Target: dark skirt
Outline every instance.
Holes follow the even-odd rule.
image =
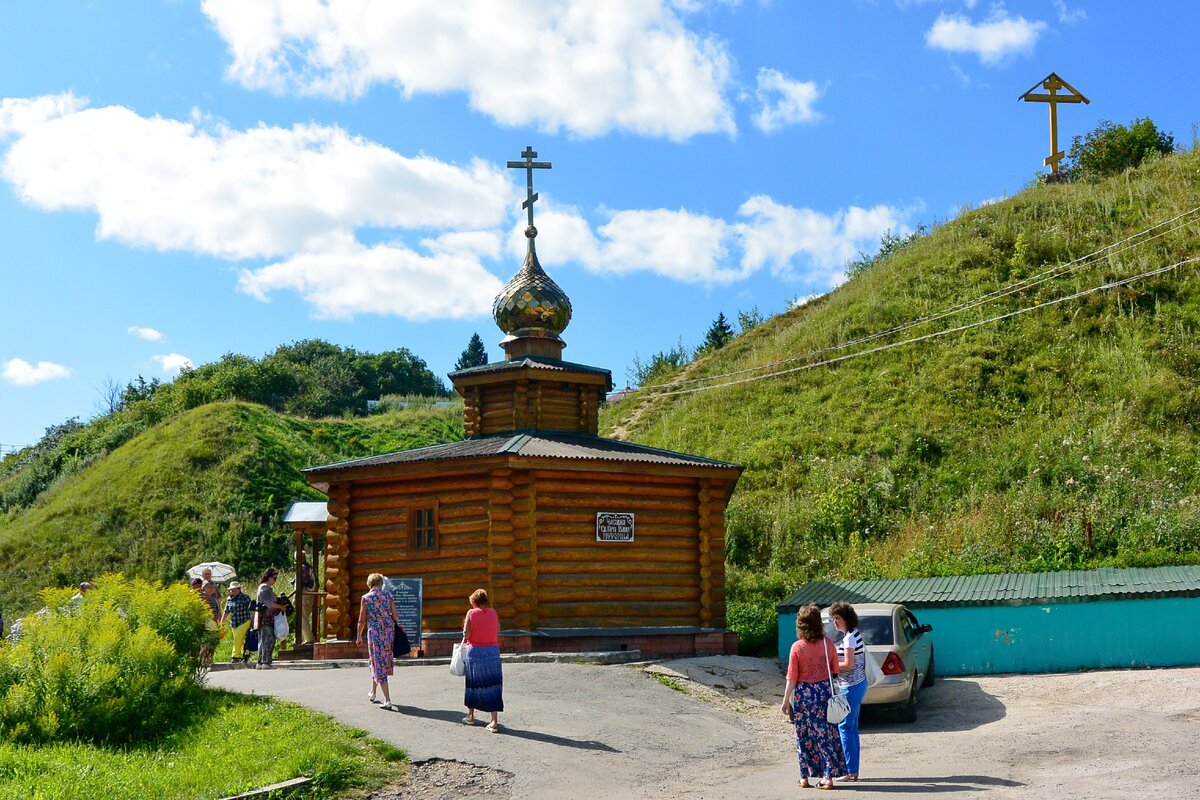
[[[487,712],[500,712],[504,710],[502,691],[502,672],[499,648],[496,644],[489,646],[469,646],[464,650],[465,674],[465,695],[464,704],[467,708]]]

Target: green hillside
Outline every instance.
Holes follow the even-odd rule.
[[[1193,149],[1102,181],[1035,186],[1012,198],[971,211],[864,264],[839,289],[765,322],[634,397],[606,410],[601,424],[608,433],[644,443],[741,463],[747,467],[728,512],[728,548],[734,601],[758,599],[761,609],[803,580],[821,577],[870,578],[1200,562],[1200,478],[1196,424],[1200,416],[1200,263],[956,333],[812,368],[806,365],[1017,311],[1200,255],[1200,210],[1098,257],[1055,271],[1057,267],[1200,206],[1200,151]],[[1055,273],[970,308],[863,343],[806,356],[917,320],[1049,271]],[[733,381],[745,382],[688,394],[663,394]]]
[[[12,507],[0,520],[0,607],[8,618],[38,606],[36,591],[50,585],[68,585],[104,572],[119,571],[152,579],[175,580],[194,562],[211,559],[233,563],[243,575],[252,575],[268,564],[286,564],[290,533],[279,519],[292,499],[317,499],[321,496],[306,486],[298,470],[314,464],[454,440],[462,438],[461,406],[405,410],[354,419],[302,419],[283,415],[261,405],[222,401],[187,410],[136,435],[118,447],[76,469],[65,470],[29,507]],[[26,480],[21,468],[10,465],[0,480],[0,487]]]

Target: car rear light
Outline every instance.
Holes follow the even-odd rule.
[[[886,675],[893,675],[902,674],[906,671],[903,661],[897,653],[893,652],[889,652],[882,665],[882,672]]]

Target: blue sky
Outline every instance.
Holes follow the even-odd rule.
[[[1015,98],[1054,70],[1093,101],[1060,110],[1060,147],[1106,118],[1121,122],[1147,116],[1190,146],[1200,98],[1200,6],[1192,3],[1037,0],[1001,3],[924,1],[468,0],[429,2],[282,0],[124,0],[118,3],[11,0],[0,6],[0,256],[5,300],[0,336],[0,447],[33,443],[50,424],[95,415],[104,382],[171,376],[185,363],[202,364],[231,351],[259,357],[282,343],[317,337],[370,352],[406,346],[444,376],[475,331],[498,360],[500,334],[490,317],[491,298],[522,261],[524,173],[504,168],[528,144],[555,167],[535,174],[539,257],[575,304],[564,358],[610,368],[621,386],[633,357],[700,341],[711,319],[757,306],[766,315],[839,284],[847,258],[874,249],[885,230],[903,232],[1018,191],[1037,173],[1048,150],[1047,109]]]

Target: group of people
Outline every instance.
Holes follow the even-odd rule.
[[[503,680],[499,647],[499,619],[485,589],[480,588],[471,594],[469,600],[471,606],[464,619],[461,645],[465,669],[465,685],[464,704],[468,711],[462,722],[468,725],[478,725],[477,711],[490,714],[487,730],[497,732],[500,728],[498,713],[503,711]],[[356,644],[360,646],[366,641],[371,675],[370,702],[379,703],[384,710],[399,711],[391,697],[388,678],[394,674],[394,644],[401,626],[393,596],[384,590],[384,575],[372,572],[367,579],[367,591],[361,598]],[[378,697],[380,692],[383,697],[382,703]]]
[[[230,659],[232,664],[247,664],[252,653],[257,653],[256,669],[272,669],[277,638],[276,617],[292,613],[293,607],[288,597],[274,592],[279,575],[277,568],[271,567],[262,572],[255,597],[248,596],[239,580],[229,583],[229,592],[222,606],[219,587],[213,580],[212,570],[206,567],[199,577],[192,579],[191,588],[199,595],[212,616],[213,625],[222,631],[227,622],[232,638]]]
[[[797,639],[789,654],[786,685],[781,710],[795,725],[801,788],[811,788],[815,779],[817,789],[833,789],[836,782],[858,781],[860,754],[859,722],[861,707],[867,688],[865,645],[859,632],[857,614],[851,604],[840,602],[830,606],[830,615],[841,636],[837,645],[826,634],[818,605],[806,605],[798,611],[796,625]],[[840,722],[833,723],[828,720],[828,704],[835,691],[845,695],[850,711]]]

